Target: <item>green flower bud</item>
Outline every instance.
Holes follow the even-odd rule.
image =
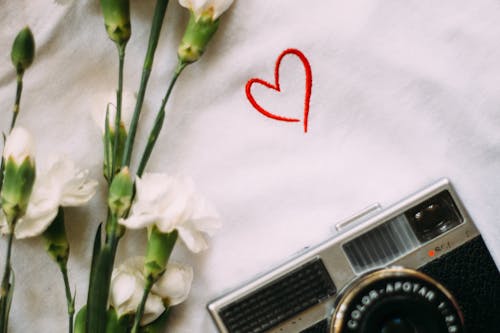
[[[144,273],[145,278],[150,281],[155,282],[162,276],[165,271],[168,260],[176,242],[178,235],[177,230],[167,233],[162,233],[154,226],[149,231],[146,254]]]
[[[14,66],[18,74],[23,73],[32,63],[34,59],[35,53],[35,43],[33,35],[29,27],[26,27],[20,31],[16,37],[13,43],[11,53],[11,59]]]
[[[185,32],[178,50],[178,57],[181,62],[188,63],[192,63],[198,60],[204,52],[209,42],[214,34],[217,30],[219,23],[219,19],[213,19],[212,13],[209,12],[200,16],[197,19],[195,15],[191,10],[189,21]]]
[[[108,205],[112,215],[118,218],[126,217],[125,216],[130,208],[133,195],[134,185],[128,167],[124,167],[119,173],[115,175],[110,186],[108,198]]]
[[[104,19],[105,25],[109,38],[120,45],[124,45],[129,39],[131,35],[130,10],[130,0],[102,0],[100,1]]]
[[[124,124],[122,123],[117,133],[112,126],[110,130],[109,136],[103,135],[104,145],[108,144],[108,152],[113,152],[113,149],[115,137],[118,133],[118,138],[116,160],[114,164],[115,168],[114,173],[118,173],[120,169],[120,165],[124,152],[125,145],[127,137],[127,132]],[[103,167],[104,175],[107,179],[108,162],[105,157]]]
[[[51,257],[60,265],[66,265],[69,255],[69,243],[66,234],[64,220],[64,213],[62,207],[59,207],[58,213],[56,217],[49,227],[48,227],[43,234],[44,241],[46,250]]]

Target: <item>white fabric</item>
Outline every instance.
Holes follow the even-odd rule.
[[[216,332],[205,307],[208,301],[284,260],[299,249],[329,237],[332,224],[378,200],[386,206],[442,176],[449,177],[482,232],[496,259],[500,264],[500,229],[498,220],[500,196],[500,8],[494,0],[460,1],[326,0],[310,2],[295,0],[238,0],[221,19],[220,29],[201,60],[187,68],[182,75],[168,105],[168,115],[148,170],[192,176],[200,190],[216,205],[224,225],[209,242],[210,250],[195,256],[179,245],[172,257],[195,267],[191,297],[172,312],[169,333]],[[34,132],[39,165],[51,153],[66,154],[101,180],[102,161],[101,134],[91,118],[91,109],[100,103],[104,109],[108,101],[99,98],[112,94],[117,80],[116,49],[105,33],[97,0],[81,0],[64,7],[49,0],[1,1],[0,58],[0,102],[2,131],[8,127],[15,91],[15,74],[10,63],[9,49],[17,31],[29,23],[37,43],[37,58],[26,74],[19,124]],[[13,255],[16,280],[10,332],[66,332],[66,308],[61,276],[38,240],[16,241]],[[308,133],[304,135],[301,123],[285,123],[267,118],[252,108],[245,95],[245,83],[254,76],[273,82],[274,61],[285,48],[299,48],[311,62],[313,81]],[[77,309],[85,302],[92,239],[98,223],[105,219],[104,181],[89,207],[65,210],[72,251],[69,265],[71,284],[77,287]],[[171,0],[149,87],[136,157],[139,153],[176,61],[175,52],[189,14],[175,0]],[[296,57],[286,56],[281,67],[282,94],[254,85],[252,90],[257,100],[274,114],[302,118],[305,71]],[[125,90],[133,92],[137,90],[154,0],[136,0],[132,1],[133,37],[127,48]],[[143,255],[144,232],[130,231],[121,243],[118,263],[128,256]],[[0,255],[4,258],[5,241],[1,241]]]

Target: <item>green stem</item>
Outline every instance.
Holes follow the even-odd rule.
[[[146,146],[142,155],[140,163],[138,168],[137,175],[140,177],[143,173],[147,164],[160,132],[163,125],[164,120],[165,116],[165,108],[174,86],[178,78],[184,69],[187,65],[185,62],[179,61],[176,68],[164,97],[160,108],[158,112],[153,126],[150,132]]]
[[[23,86],[23,72],[21,72],[17,74],[17,83],[16,96],[14,105],[13,112],[10,129],[11,131],[14,127],[20,110],[20,102]]]
[[[158,0],[155,7],[153,20],[152,22],[148,44],[148,47],[143,66],[143,70],[139,90],[137,95],[137,99],[133,115],[125,144],[122,166],[129,166],[130,164],[131,156],[139,119],[149,78],[153,64],[154,57],[158,42],[160,33],[169,0]]]
[[[12,230],[8,235],[7,251],[5,264],[4,271],[0,288],[0,332],[2,333],[7,332],[8,318],[9,315],[8,310],[9,307],[8,302],[10,290],[11,260],[12,245],[13,243],[14,231],[13,231],[15,223],[13,223]]]
[[[67,303],[68,318],[69,322],[69,327],[68,331],[69,333],[73,333],[73,318],[75,310],[74,305],[74,298],[71,293],[71,289],[70,288],[68,275],[67,268],[65,263],[60,263],[59,265],[61,272],[62,273],[65,286],[65,290]]]
[[[116,171],[117,162],[121,164],[121,161],[117,161],[119,140],[119,132],[121,121],[122,100],[123,90],[123,80],[124,62],[126,43],[121,44],[117,44],[119,57],[118,85],[117,92],[117,98],[116,113],[115,117],[114,124],[115,135],[113,145],[112,166],[111,171],[113,176]]]
[[[0,297],[4,297],[7,293],[9,285],[10,275],[10,271],[11,263],[10,265],[13,240],[14,233],[13,231],[8,234],[8,236],[7,253],[3,276],[1,286]]]
[[[137,309],[135,316],[134,323],[132,328],[131,333],[138,333],[140,328],[140,324],[142,317],[144,313],[145,305],[150,292],[154,283],[152,280],[146,280],[146,282],[143,293],[141,301]]]

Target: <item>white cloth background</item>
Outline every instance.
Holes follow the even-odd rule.
[[[462,1],[432,1],[354,0],[350,1],[238,0],[222,19],[220,28],[202,59],[185,70],[168,105],[166,124],[147,170],[192,175],[201,191],[217,206],[225,226],[210,241],[210,250],[200,255],[191,255],[181,244],[172,257],[195,266],[195,278],[190,298],[172,312],[169,333],[216,332],[205,307],[208,301],[283,260],[302,248],[331,236],[333,223],[379,200],[385,206],[443,176],[449,177],[480,229],[496,260],[500,264],[500,229],[498,220],[500,189],[500,3],[492,0]],[[37,60],[27,72],[18,123],[32,131],[36,138],[37,161],[40,166],[50,153],[66,154],[101,180],[101,136],[90,115],[93,108],[104,108],[116,85],[117,59],[114,45],[107,39],[97,0],[77,1],[62,7],[49,0],[0,0],[0,119],[4,132],[8,127],[15,90],[15,76],[10,61],[10,47],[15,34],[28,23],[37,39]],[[11,332],[66,332],[65,298],[58,269],[44,252],[40,240],[16,241],[13,255],[16,283],[11,320]],[[308,134],[303,132],[301,123],[283,123],[265,117],[252,108],[245,95],[245,83],[253,76],[272,81],[275,60],[285,48],[299,48],[311,62],[313,81]],[[68,231],[72,246],[69,265],[72,284],[77,288],[77,309],[85,302],[91,244],[97,224],[104,219],[104,183],[88,208],[66,209]],[[171,0],[150,82],[142,128],[137,147],[141,147],[176,61],[175,51],[187,20],[187,11]],[[261,104],[272,112],[290,117],[303,117],[304,70],[297,58],[286,56],[281,67],[282,94],[255,85],[252,91]],[[137,91],[154,0],[132,1],[133,36],[127,48],[125,91]],[[143,254],[144,233],[129,232],[121,243],[118,264],[128,256]]]

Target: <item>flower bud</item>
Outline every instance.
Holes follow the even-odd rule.
[[[130,208],[133,195],[133,190],[134,186],[128,167],[124,167],[119,173],[115,175],[110,186],[108,200],[108,205],[111,212],[115,217],[120,218],[124,217]]]
[[[18,74],[23,73],[32,63],[34,59],[35,53],[35,43],[33,35],[29,27],[26,27],[20,31],[16,37],[13,43],[11,53],[11,59],[14,66]]]
[[[5,144],[3,156],[5,163],[4,175],[2,189],[0,195],[2,208],[9,224],[9,225],[16,219],[21,217],[25,214],[33,187],[35,176],[35,165],[33,155],[33,144],[31,136],[28,131],[23,128],[18,127],[13,129],[11,133],[8,137]]]
[[[66,265],[69,255],[69,243],[66,234],[64,220],[64,213],[62,208],[60,206],[58,213],[56,217],[49,227],[47,228],[43,234],[44,241],[46,250],[51,257],[60,265]]]
[[[130,0],[102,0],[100,1],[104,19],[105,25],[109,38],[120,45],[124,45],[129,39],[131,35],[130,10]]]
[[[219,23],[218,19],[214,20],[212,15],[206,15],[202,14],[198,19],[191,10],[190,18],[185,32],[178,50],[178,57],[181,62],[188,63],[192,63],[198,60],[204,52],[208,44],[218,27]]]
[[[165,271],[168,260],[175,244],[178,236],[177,230],[167,233],[161,233],[154,225],[149,231],[146,254],[144,269],[144,275],[147,280],[155,282],[160,278]]]
[[[118,173],[120,168],[120,163],[122,159],[124,151],[126,141],[127,137],[127,132],[123,123],[122,123],[118,131],[115,131],[114,128],[110,128],[109,136],[103,135],[104,145],[108,145],[108,152],[113,152],[115,140],[115,136],[118,135],[117,146],[116,151],[117,151],[115,164],[115,170],[113,170],[114,173]],[[105,158],[103,165],[104,175],[107,179],[107,171],[109,167],[107,158]],[[112,160],[108,162],[112,162],[110,163],[113,164]],[[112,159],[111,155],[110,159]]]

